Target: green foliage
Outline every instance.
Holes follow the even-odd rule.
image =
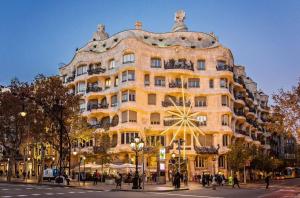
[[[231,169],[235,171],[237,171],[241,170],[249,159],[250,159],[251,155],[250,149],[248,148],[247,147],[242,140],[236,139],[230,146],[230,150],[227,156],[228,166]]]

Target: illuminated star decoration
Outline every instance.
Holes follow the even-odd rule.
[[[168,117],[168,120],[173,121],[175,122],[165,130],[161,132],[161,135],[165,134],[173,128],[177,126],[179,126],[177,129],[170,142],[170,146],[179,134],[180,133],[182,133],[182,127],[183,129],[183,155],[185,159],[186,139],[186,134],[189,133],[193,136],[196,141],[196,145],[201,146],[196,135],[196,131],[198,134],[205,135],[203,131],[198,127],[194,123],[199,121],[195,117],[201,113],[202,112],[191,112],[192,108],[192,105],[186,106],[187,103],[183,87],[184,83],[183,84],[183,80],[181,77],[181,84],[182,102],[183,102],[182,106],[178,105],[174,102],[172,98],[169,98],[174,108],[176,109],[172,110],[168,110],[167,113],[168,113],[173,117]]]

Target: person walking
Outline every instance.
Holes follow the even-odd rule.
[[[97,185],[98,180],[99,178],[99,174],[97,170],[96,170],[93,175],[93,177],[94,183],[92,184]]]
[[[270,177],[268,174],[265,178],[266,188],[267,189],[269,189]]]
[[[180,188],[180,184],[181,176],[179,172],[178,171],[175,175],[175,179],[174,184],[175,182],[175,188],[178,189]]]
[[[237,187],[240,188],[238,179],[236,174],[235,174],[233,179],[233,183],[232,188],[235,188],[235,185],[239,186]]]
[[[206,183],[206,175],[205,177],[204,173],[202,173],[202,179],[201,183],[202,181],[202,186],[205,187]]]

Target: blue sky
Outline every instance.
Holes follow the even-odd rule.
[[[77,47],[82,47],[91,37],[96,30],[97,24],[102,23],[106,25],[107,32],[111,35],[123,30],[133,28],[136,20],[143,21],[143,29],[155,32],[165,32],[170,31],[173,24],[174,12],[180,8],[186,11],[186,23],[190,31],[213,32],[219,37],[220,42],[231,49],[234,55],[236,64],[245,65],[248,75],[258,82],[258,86],[270,95],[280,88],[289,88],[296,83],[300,76],[300,67],[298,58],[300,54],[300,0],[253,0],[249,1],[235,0],[184,0],[180,1],[172,0],[139,0],[135,1],[91,0],[0,0],[0,84],[7,84],[14,76],[24,81],[31,81],[36,74],[41,73],[49,75],[54,75],[58,73],[59,63],[68,63],[73,56]]]

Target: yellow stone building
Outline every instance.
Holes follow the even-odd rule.
[[[258,89],[256,83],[246,75],[244,66],[235,65],[233,55],[230,50],[222,45],[213,33],[190,32],[184,23],[185,15],[184,11],[178,11],[175,15],[175,21],[171,32],[163,33],[155,33],[142,30],[142,22],[136,22],[135,29],[122,31],[112,36],[108,36],[103,25],[99,25],[91,40],[84,47],[77,49],[72,61],[59,69],[64,82],[71,92],[82,95],[81,107],[82,115],[86,117],[88,121],[99,132],[108,131],[111,137],[112,145],[110,153],[115,154],[119,162],[126,163],[133,163],[134,154],[130,147],[130,143],[134,137],[139,136],[145,141],[146,147],[156,147],[160,143],[162,148],[166,148],[166,158],[160,162],[161,171],[168,175],[173,166],[170,162],[172,152],[178,157],[177,145],[172,143],[180,138],[185,140],[181,157],[186,159],[189,176],[190,180],[203,172],[215,173],[220,172],[227,173],[226,153],[233,137],[244,138],[246,143],[261,145],[269,150],[268,139],[269,133],[265,130],[264,125],[269,112],[268,103],[268,96]],[[157,152],[145,154],[144,164],[147,175],[157,171]],[[82,142],[81,152],[93,153],[99,145],[94,139]],[[179,124],[175,125],[179,117],[186,119],[183,115],[190,118],[189,125],[184,126]]]

